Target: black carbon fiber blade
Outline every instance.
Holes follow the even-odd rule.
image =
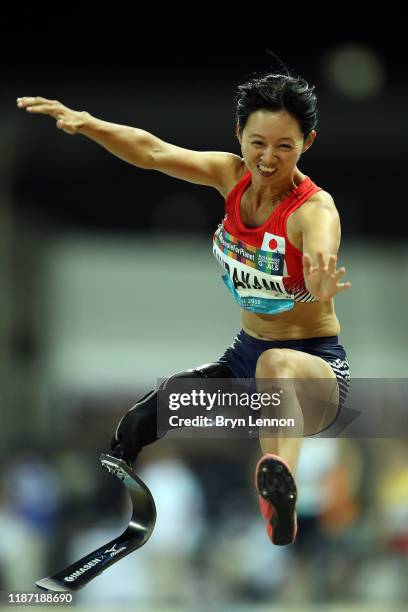
[[[35,582],[39,588],[49,591],[74,591],[83,587],[109,567],[132,552],[144,545],[152,533],[156,519],[156,509],[154,501],[149,489],[143,481],[135,475],[131,468],[122,460],[107,454],[102,454],[100,458],[103,467],[122,481],[128,490],[132,504],[132,515],[128,526],[122,534],[55,574]]]

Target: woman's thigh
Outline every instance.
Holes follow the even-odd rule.
[[[333,369],[323,358],[293,349],[273,348],[263,352],[258,359],[256,370],[257,388],[264,391],[270,389],[281,391],[287,390],[281,395],[283,399],[279,410],[280,414],[294,412],[296,408],[293,404],[294,392],[302,412],[303,418],[304,436],[313,435],[329,426],[337,416],[339,400],[339,392],[337,380]],[[292,403],[284,401],[285,393],[287,398],[292,397]]]

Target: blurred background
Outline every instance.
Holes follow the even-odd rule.
[[[207,16],[175,6],[146,18],[124,10],[105,13],[71,7],[41,15],[29,7],[3,18],[0,118],[0,275],[2,288],[0,304],[0,590],[32,590],[34,581],[55,572],[118,534],[128,523],[130,511],[123,485],[102,470],[97,457],[107,449],[117,421],[160,377],[219,358],[240,328],[239,313],[220,280],[221,269],[211,255],[211,235],[223,216],[223,200],[216,191],[127,165],[81,135],[73,138],[56,129],[53,119],[16,111],[16,97],[39,94],[108,121],[143,128],[172,143],[192,149],[240,152],[234,133],[233,100],[236,86],[254,73],[280,69],[268,49],[318,88],[320,114],[317,139],[298,167],[333,196],[342,218],[341,260],[353,289],[336,297],[336,310],[342,325],[340,341],[347,349],[353,378],[404,378],[407,372],[408,244],[404,211],[408,128],[406,117],[407,84],[399,22],[377,14],[376,26],[362,27],[347,15],[335,15],[325,24],[312,12],[280,16],[264,11],[238,14],[234,8],[229,25],[222,25],[216,12]],[[157,526],[147,546],[115,565],[77,595],[77,605],[83,609],[138,605],[138,609],[293,610],[404,610],[408,604],[408,445],[405,439],[340,439],[306,439],[298,469],[300,532],[295,547],[273,547],[266,537],[253,484],[253,471],[260,454],[257,441],[166,439],[142,451],[138,472],[152,490],[158,510]]]

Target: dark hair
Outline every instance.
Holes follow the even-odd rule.
[[[318,116],[317,105],[317,98],[314,86],[309,86],[307,82],[301,77],[290,75],[275,74],[271,73],[261,76],[257,76],[238,86],[237,95],[235,101],[236,107],[235,112],[241,134],[249,117],[253,112],[263,109],[274,111],[285,110],[296,119],[305,138],[316,128]]]

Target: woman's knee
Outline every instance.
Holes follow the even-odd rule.
[[[256,369],[256,378],[295,378],[295,368],[287,352],[280,349],[268,349],[262,353],[258,359]]]

